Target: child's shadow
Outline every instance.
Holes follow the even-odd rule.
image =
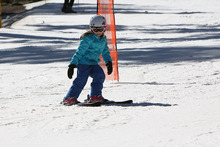
[[[105,106],[115,106],[130,107],[140,107],[155,106],[166,107],[177,106],[177,104],[171,104],[157,103],[143,102],[139,103],[135,103],[127,104],[109,104]]]

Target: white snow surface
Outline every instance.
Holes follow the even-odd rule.
[[[48,0],[27,5],[26,17],[14,23],[10,28],[0,28],[0,147],[58,147],[62,146],[69,147],[149,147],[158,147],[162,146],[171,147],[220,147],[220,17],[219,0],[121,0],[115,1],[115,10],[117,43],[119,64],[119,82],[105,80],[103,92],[105,98],[115,100],[123,100],[132,99],[135,103],[128,105],[92,107],[64,106],[60,104],[72,83],[66,76],[67,66],[74,52],[78,46],[80,35],[87,30],[90,17],[96,14],[96,1],[86,0],[75,2],[74,10],[78,12],[77,14],[65,14],[61,12],[63,1],[57,0]],[[78,99],[82,102],[90,92],[90,86],[91,78]]]

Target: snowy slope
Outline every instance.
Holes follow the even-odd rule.
[[[147,0],[138,0],[134,1],[128,0],[115,1],[115,10],[120,81],[106,81],[104,85],[103,94],[105,98],[116,100],[133,99],[135,104],[123,106],[105,106],[94,108],[86,108],[74,106],[70,107],[65,107],[59,104],[73,82],[66,77],[67,66],[73,54],[79,43],[79,37],[88,27],[89,20],[96,12],[96,1],[83,0],[75,3],[74,9],[79,13],[75,14],[64,14],[60,12],[63,3],[58,0],[47,0],[40,3],[28,5],[25,19],[16,22],[9,28],[0,28],[0,142],[0,146],[13,147],[79,146],[130,147],[135,146],[139,147],[148,146],[156,147],[161,146],[193,146],[216,147],[220,146],[220,40],[220,11],[219,7],[220,1],[216,0]],[[90,78],[79,99],[82,102],[90,91]]]

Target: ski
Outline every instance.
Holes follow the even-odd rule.
[[[67,106],[71,106],[76,105],[77,106],[81,106],[94,107],[101,106],[101,103],[99,102],[90,103],[88,102],[80,102],[76,104],[69,105],[65,105],[63,101],[61,101],[60,104]]]
[[[114,104],[118,105],[116,104],[120,105],[125,104],[129,104],[133,103],[133,100],[118,101],[106,100],[105,98],[104,102],[97,102],[91,103],[86,101],[81,103],[76,104],[79,106],[92,107],[97,107],[103,105],[112,105],[110,104],[114,105]]]
[[[99,105],[99,103],[100,103],[100,107],[102,105],[119,104],[129,104],[133,103],[133,100],[127,100],[121,101],[117,101],[105,99],[103,100],[105,101],[101,102],[97,102],[98,104],[97,105]],[[91,104],[91,105],[95,105],[96,104],[90,103],[89,104],[89,99],[90,99],[89,95],[87,95],[87,99],[83,101],[85,102],[78,105],[88,105],[89,106]]]
[[[80,102],[76,104],[72,104],[77,106],[92,107],[97,107],[103,105],[120,105],[129,104],[133,103],[133,100],[116,101],[112,100],[104,99],[104,101],[100,102],[92,102],[94,103],[89,102],[89,95],[86,100],[84,102]],[[64,106],[64,104],[63,100],[60,104],[63,104]],[[67,106],[73,106],[71,105],[65,105]]]
[[[96,102],[92,103],[88,102],[84,102],[76,104],[79,106],[92,107],[97,107],[102,105],[102,103],[100,102]]]
[[[112,104],[129,104],[133,103],[133,100],[117,101],[109,100],[104,99],[106,100],[101,104],[105,105]]]

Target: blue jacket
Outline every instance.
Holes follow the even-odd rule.
[[[100,60],[99,58],[101,54],[106,64],[108,61],[112,61],[110,54],[109,49],[107,45],[107,41],[106,37],[100,40],[100,37],[99,37],[94,34],[88,34],[90,35],[85,35],[85,36],[81,38],[80,44],[78,48],[73,56],[71,61],[70,64],[75,64],[76,66],[79,64],[96,65],[100,62]]]

